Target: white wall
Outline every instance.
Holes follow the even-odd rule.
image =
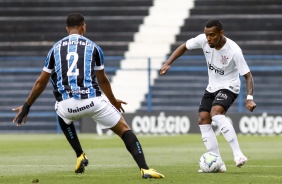
[[[184,24],[184,20],[189,16],[189,10],[194,7],[194,0],[154,0],[153,6],[149,9],[149,15],[144,19],[144,23],[139,27],[139,31],[134,36],[134,41],[129,44],[129,49],[125,54],[125,59],[121,61],[121,70],[118,70],[112,81],[112,87],[116,98],[126,101],[129,104],[123,107],[127,113],[134,112],[139,108],[143,99],[145,99],[145,95],[148,91],[148,81],[147,62],[149,57],[151,58],[152,68],[155,69],[159,69],[164,61],[167,54],[170,54],[170,45],[175,42],[176,35],[180,32],[180,27]],[[158,71],[155,70],[151,73],[152,85],[154,80],[158,75]],[[137,70],[131,70],[133,69],[139,69]]]

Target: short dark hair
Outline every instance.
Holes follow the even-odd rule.
[[[69,14],[66,20],[66,23],[68,27],[82,26],[84,23],[84,16],[82,14],[78,13],[71,13],[73,14]]]
[[[205,25],[206,28],[210,28],[215,26],[219,32],[220,31],[223,30],[223,26],[220,20],[216,19],[211,19],[207,21]]]

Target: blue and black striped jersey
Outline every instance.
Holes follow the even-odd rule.
[[[51,81],[53,85],[54,89],[54,94],[57,101],[60,101],[71,98],[80,99],[85,99],[102,95],[96,80],[95,70],[100,70],[104,69],[104,56],[101,48],[92,41],[85,37],[77,34],[72,34],[62,39],[53,45],[47,56],[43,70],[51,74]]]

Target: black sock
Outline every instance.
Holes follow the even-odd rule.
[[[78,138],[77,135],[73,122],[70,125],[66,124],[62,118],[58,116],[59,120],[59,123],[62,130],[65,136],[75,152],[78,158],[82,153],[83,153],[83,151]]]
[[[142,168],[145,169],[149,169],[149,168],[146,163],[145,159],[141,145],[138,140],[136,136],[133,132],[132,130],[127,130],[129,131],[124,132],[122,136],[122,139],[124,142],[128,151],[129,151],[136,162],[140,170]]]

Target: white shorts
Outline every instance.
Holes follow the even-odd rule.
[[[96,122],[101,129],[105,129],[114,127],[117,124],[121,117],[121,113],[103,96],[98,96],[100,97],[94,97],[94,98],[75,100],[77,99],[72,98],[58,102],[56,102],[55,107],[56,113],[64,120],[66,124],[70,124],[70,123],[79,119],[83,117],[90,117],[92,118],[94,122]]]

